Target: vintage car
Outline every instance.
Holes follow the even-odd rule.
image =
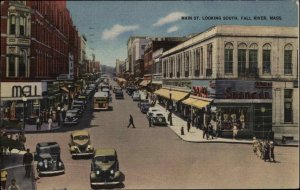
[[[114,93],[119,90],[121,90],[123,89],[119,86],[114,86],[113,89],[113,93]]]
[[[59,174],[63,174],[65,171],[65,167],[60,157],[60,147],[58,143],[56,142],[41,142],[36,145],[36,150],[34,154],[34,160],[37,161],[37,168],[36,168],[39,175],[40,176],[44,175]]]
[[[146,102],[141,102],[140,105],[140,111],[145,114],[146,113],[148,112],[150,107],[150,103]]]
[[[134,91],[136,92],[133,92],[132,97],[133,101],[140,101],[140,93],[138,91]]]
[[[157,112],[162,111],[160,109],[156,108],[149,108],[148,112],[147,112],[146,116],[148,119],[152,117],[155,112]]]
[[[80,131],[76,131],[71,133],[70,137],[70,141],[69,145],[70,149],[70,152],[73,158],[76,156],[90,156],[94,154],[94,149],[90,141],[90,136],[87,130],[81,130]]]
[[[92,188],[95,188],[95,186],[108,185],[116,185],[122,183],[122,180],[121,173],[119,170],[119,163],[117,153],[115,149],[104,148],[102,149],[97,149],[95,152],[91,165],[90,182]]]
[[[140,109],[140,105],[143,103],[148,103],[149,102],[148,99],[140,99],[140,100],[137,105]]]
[[[75,109],[70,109],[72,110],[67,110],[65,120],[64,118],[64,123],[65,125],[78,124],[79,120],[79,110]]]
[[[160,112],[154,112],[151,118],[150,118],[153,125],[159,125],[166,126],[167,124],[167,122],[165,116]]]
[[[115,99],[124,99],[124,95],[122,89],[119,89],[115,91]]]

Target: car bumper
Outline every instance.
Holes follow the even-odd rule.
[[[72,156],[89,156],[94,154],[94,152],[84,152],[80,153],[71,153]]]
[[[78,124],[78,121],[65,121],[64,124]]]
[[[116,185],[122,183],[118,181],[114,181],[112,182],[91,182],[92,185]]]
[[[40,174],[46,175],[57,174],[61,174],[65,172],[64,168],[63,170],[48,171],[41,171],[41,170],[37,172]]]

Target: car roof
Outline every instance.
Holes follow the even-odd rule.
[[[36,146],[43,147],[59,147],[59,144],[56,142],[41,142],[36,144],[38,145]]]
[[[116,151],[115,149],[111,148],[105,148],[101,149],[97,149],[95,152],[95,156],[104,156],[111,155],[115,155]]]
[[[75,131],[71,133],[73,137],[74,136],[89,136],[89,132],[86,130],[78,130],[80,131]]]

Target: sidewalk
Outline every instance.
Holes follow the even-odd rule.
[[[23,156],[25,153],[25,151],[20,151],[16,149],[14,149],[11,151],[11,155],[7,155],[3,156],[3,163],[4,169],[6,169],[8,173],[7,186],[7,187],[10,185],[11,181],[13,178],[16,179],[17,184],[19,185],[20,189],[25,190],[35,190],[35,181],[33,177],[27,178],[25,176],[25,169],[23,165]]]
[[[248,144],[252,144],[252,139],[232,139],[228,138],[214,137],[213,139],[209,138],[208,140],[203,138],[203,131],[195,127],[191,127],[189,132],[187,132],[187,122],[174,114],[172,114],[172,118],[173,126],[168,125],[170,126],[168,127],[173,130],[177,136],[183,140],[188,142],[199,143],[231,143]],[[166,118],[169,112],[163,107],[157,103],[154,107],[156,107],[162,111]],[[286,144],[282,144],[278,143],[277,145],[284,146],[297,146],[299,145],[298,141],[294,141],[296,142],[291,142]],[[184,128],[184,135],[181,135],[181,129],[182,125]]]

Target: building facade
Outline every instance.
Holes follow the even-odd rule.
[[[215,107],[222,113],[222,117],[226,116],[226,123],[234,121],[240,121],[239,128],[249,130],[253,135],[266,137],[266,133],[273,131],[276,139],[288,135],[298,140],[298,119],[299,107],[298,94],[298,27],[247,26],[230,26],[222,25],[212,27],[205,31],[196,35],[183,43],[163,53],[162,60],[163,86],[182,87],[186,87],[190,89],[190,94],[200,97],[212,99],[211,106]],[[231,130],[233,126],[224,124],[226,129]],[[221,121],[225,121],[224,117]],[[231,114],[233,118],[229,117]]]

